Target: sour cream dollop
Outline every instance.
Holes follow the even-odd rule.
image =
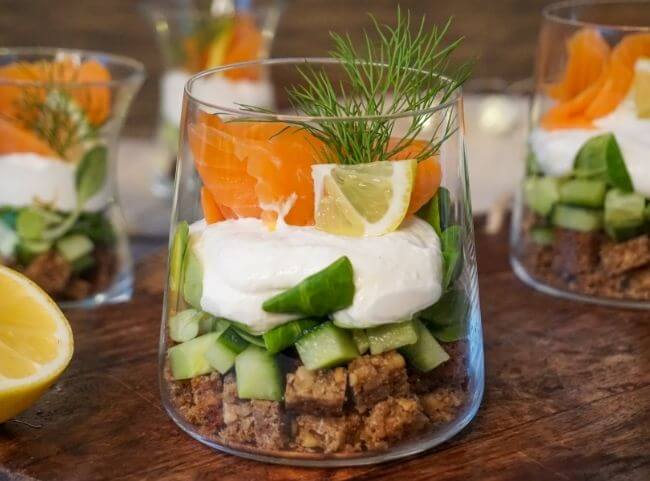
[[[247,325],[255,332],[261,333],[297,317],[293,315],[267,313],[262,308],[263,301],[297,284],[305,278],[323,269],[343,255],[351,260],[354,272],[355,295],[353,305],[334,314],[338,325],[353,328],[365,328],[412,318],[415,313],[436,302],[441,295],[442,259],[439,238],[429,224],[418,218],[411,218],[395,231],[382,236],[353,238],[333,235],[310,227],[281,225],[272,232],[258,219],[241,219],[224,221],[206,226],[201,222],[193,225],[191,231],[196,241],[194,247],[203,267],[203,290],[201,302],[202,309],[216,316],[234,320]]]
[[[236,108],[238,104],[253,105],[263,107],[271,107],[273,103],[273,91],[270,82],[263,80],[257,81],[243,80],[233,81],[225,77],[216,75],[210,75],[195,82],[193,88],[193,96],[205,102],[224,107]],[[182,70],[171,70],[164,73],[161,80],[161,113],[166,122],[179,126],[181,119],[184,87],[192,75]]]
[[[65,211],[72,211],[76,206],[76,196],[75,177],[76,165],[64,162],[59,159],[43,156],[33,153],[14,153],[0,156],[0,206],[22,207],[35,203],[46,204],[56,210]],[[103,189],[88,201],[84,206],[85,211],[99,211],[110,202],[109,187],[105,185]]]
[[[549,131],[539,128],[532,131],[530,139],[531,147],[536,156],[539,166],[545,174],[553,176],[562,176],[568,174],[572,171],[575,157],[582,146],[589,138],[608,132],[613,133],[621,150],[623,157],[631,178],[635,191],[650,198],[650,119],[642,119],[637,116],[633,100],[629,98],[621,103],[618,108],[611,113],[594,121],[595,129],[561,129]]]

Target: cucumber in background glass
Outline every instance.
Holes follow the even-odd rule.
[[[586,141],[577,154],[574,164],[574,175],[578,178],[585,178],[602,180],[619,189],[624,192],[633,192],[633,185],[630,176],[624,161],[623,156],[614,135],[610,133],[606,133],[593,137]]]
[[[324,269],[306,278],[295,286],[265,301],[262,307],[266,312],[279,313],[291,313],[309,316],[321,317],[352,305],[355,290],[352,264],[347,257],[343,256]]]

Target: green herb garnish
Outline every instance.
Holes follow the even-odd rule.
[[[290,103],[298,111],[308,116],[347,118],[351,120],[288,121],[310,132],[325,144],[324,161],[345,164],[355,164],[394,159],[417,138],[424,141],[420,152],[414,155],[417,160],[422,160],[438,152],[440,145],[453,131],[454,118],[449,112],[429,111],[448,101],[469,76],[471,64],[465,63],[456,69],[450,66],[451,55],[461,43],[461,38],[447,44],[443,41],[451,24],[450,19],[442,29],[426,30],[424,16],[413,31],[410,12],[403,15],[398,8],[396,27],[380,25],[372,15],[374,39],[364,30],[364,47],[356,49],[350,37],[331,33],[335,48],[329,54],[343,68],[343,80],[337,82],[330,77],[324,68],[307,65],[297,67],[304,84],[291,86],[287,91]],[[422,112],[400,120],[409,122],[398,139],[394,139],[397,116],[406,112]],[[244,105],[248,111],[263,112],[267,110]],[[432,132],[426,140],[422,138],[425,129]]]

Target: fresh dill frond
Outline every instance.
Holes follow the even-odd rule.
[[[59,79],[64,79],[70,83],[75,83],[76,77],[67,78],[62,66],[55,62],[51,63],[43,62],[39,67],[45,69],[45,80],[41,86],[26,86],[22,88],[21,96],[17,99],[17,121],[47,143],[62,159],[69,160],[72,153],[80,144],[97,136],[96,130],[90,125],[84,112],[76,103],[72,96],[61,83]]]
[[[415,156],[419,161],[437,153],[443,141],[453,132],[456,117],[448,111],[435,111],[435,107],[448,101],[469,76],[472,64],[464,63],[457,67],[451,66],[451,57],[463,38],[445,44],[445,38],[451,24],[451,19],[441,28],[427,29],[424,16],[418,23],[412,23],[410,11],[403,15],[398,7],[395,27],[380,25],[372,15],[373,27],[372,35],[364,29],[362,47],[356,48],[349,35],[330,34],[335,45],[330,55],[342,69],[342,80],[334,81],[324,67],[306,64],[297,67],[302,84],[290,86],[287,90],[289,101],[293,108],[302,114],[312,117],[335,117],[349,120],[315,120],[308,122],[288,121],[310,132],[325,144],[325,161],[346,164],[355,164],[394,159],[417,138],[424,147]],[[265,110],[252,107],[243,107],[247,110],[261,112]],[[401,116],[407,112],[420,112]],[[399,121],[399,131],[395,128]]]

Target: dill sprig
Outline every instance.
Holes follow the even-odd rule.
[[[329,56],[338,61],[343,71],[342,80],[334,81],[324,68],[309,65],[299,66],[298,71],[303,83],[287,88],[289,101],[294,109],[306,115],[314,117],[344,117],[350,120],[315,120],[310,122],[288,121],[308,131],[325,144],[325,161],[347,164],[358,164],[395,158],[416,139],[423,141],[421,151],[415,155],[418,161],[437,153],[442,143],[453,132],[454,114],[449,111],[428,111],[448,101],[470,75],[470,62],[451,68],[451,57],[463,38],[445,44],[445,38],[451,24],[451,19],[441,28],[426,29],[424,16],[414,29],[409,11],[404,16],[398,7],[396,26],[379,25],[374,16],[370,15],[374,26],[372,38],[367,30],[363,30],[363,45],[356,49],[349,35],[330,34],[335,45]],[[408,116],[399,116],[406,112],[421,112]],[[251,111],[264,111],[256,108],[243,107]],[[401,132],[395,127],[399,119]]]
[[[84,112],[77,106],[70,93],[57,80],[65,78],[68,83],[76,83],[76,72],[72,73],[72,78],[65,77],[64,67],[56,62],[49,63],[45,62],[38,67],[45,69],[45,80],[41,86],[25,86],[17,102],[17,116],[16,120],[43,140],[64,160],[68,160],[74,148],[86,141],[97,136],[96,130],[89,124]],[[26,64],[24,68],[31,72]]]

